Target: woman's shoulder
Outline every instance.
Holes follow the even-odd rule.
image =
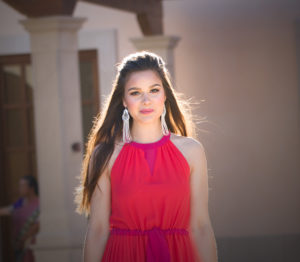
[[[179,135],[174,133],[171,133],[170,139],[177,145],[184,148],[185,149],[190,151],[194,151],[205,150],[202,142],[192,137]]]
[[[111,170],[117,158],[125,143],[120,138],[116,138],[115,142],[114,143],[114,149],[108,163],[108,173],[110,177]]]
[[[40,205],[40,200],[38,195],[36,195],[35,200],[36,206],[39,207]]]
[[[24,198],[23,197],[19,197],[17,201],[16,201],[12,204],[12,208],[15,209],[21,208],[24,202]]]
[[[173,143],[182,154],[185,158],[189,165],[192,170],[194,166],[195,166],[197,161],[199,161],[199,157],[201,157],[205,156],[205,150],[203,144],[198,140],[192,137],[187,136],[183,136],[172,133],[171,134],[170,138]]]
[[[107,163],[106,168],[105,167],[107,173],[110,174],[110,171],[112,167],[114,162],[122,148],[124,144],[125,143],[121,141],[123,140],[119,138],[116,138],[115,142],[114,140],[114,148],[112,153]],[[92,165],[94,164],[95,158],[97,154],[98,156],[98,152],[100,149],[104,144],[102,143],[97,143],[99,144],[95,145],[92,151],[90,159],[91,159]]]

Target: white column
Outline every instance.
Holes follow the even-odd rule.
[[[143,50],[153,52],[159,55],[163,58],[166,63],[166,65],[173,79],[174,78],[175,80],[174,58],[174,49],[180,39],[180,37],[172,36],[157,35],[153,36],[146,36],[139,38],[130,38],[130,39],[139,52]]]
[[[66,16],[52,16],[19,21],[30,32],[31,46],[31,55],[33,70],[33,79],[34,83],[33,90],[36,150],[38,173],[38,179],[40,190],[41,211],[40,222],[41,227],[35,247],[35,254],[38,262],[52,262],[81,261],[81,250],[86,224],[85,218],[75,213],[74,194],[74,188],[78,183],[77,177],[80,173],[81,163],[83,156],[83,150],[79,151],[72,150],[72,144],[78,142],[83,149],[82,137],[81,104],[79,78],[77,32],[86,18],[77,18]]]

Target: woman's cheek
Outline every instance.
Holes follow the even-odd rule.
[[[129,111],[131,114],[135,114],[137,109],[137,104],[138,104],[136,100],[134,99],[128,99],[126,103]]]

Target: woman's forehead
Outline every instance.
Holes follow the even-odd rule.
[[[142,71],[132,72],[129,76],[126,84],[129,85],[141,85],[143,86],[149,84],[153,84],[152,82],[154,81],[160,83],[161,83],[161,80],[157,73],[152,70],[146,70]]]

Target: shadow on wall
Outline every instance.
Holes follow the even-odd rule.
[[[300,262],[300,234],[296,234],[294,235],[263,236],[247,237],[241,237],[219,238],[217,239],[218,251],[219,262]]]

